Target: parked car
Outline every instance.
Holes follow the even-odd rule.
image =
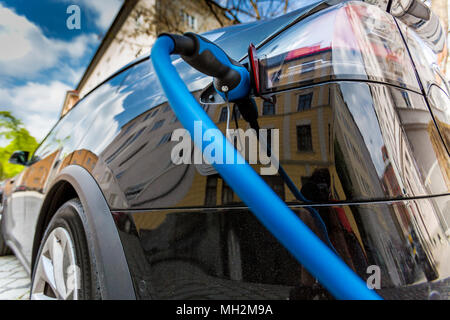
[[[306,224],[323,240],[329,239],[339,256],[365,281],[378,270],[381,281],[373,286],[383,298],[405,299],[449,298],[450,290],[450,189],[449,151],[450,145],[449,92],[443,76],[433,64],[435,53],[415,31],[378,7],[357,1],[329,5],[322,0],[273,20],[229,27],[203,34],[221,47],[235,60],[247,63],[247,48],[250,43],[256,44],[259,60],[260,94],[252,96],[258,108],[260,127],[279,129],[279,160],[296,186],[309,201],[299,201],[289,190],[278,174],[261,176]],[[5,191],[1,235],[32,277],[31,299],[329,299],[329,295],[317,282],[258,221],[222,178],[207,165],[173,163],[171,153],[176,142],[171,139],[172,132],[181,127],[158,82],[149,56],[125,66],[92,91],[58,122],[31,156],[19,151],[11,160],[25,167]],[[217,126],[224,131],[227,125],[227,105],[211,86],[211,79],[193,69],[180,59],[175,59],[174,64],[191,91]],[[247,129],[249,125],[236,111],[229,127]],[[307,207],[316,208],[326,226],[326,234],[317,224]]]

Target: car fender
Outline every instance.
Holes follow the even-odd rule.
[[[74,165],[70,165],[62,170],[55,179],[50,187],[42,206],[36,226],[36,233],[33,245],[32,267],[34,265],[41,240],[49,219],[47,215],[52,204],[52,198],[58,191],[62,185],[69,183],[75,191],[81,202],[84,210],[84,216],[80,217],[83,223],[90,248],[92,260],[96,267],[102,300],[103,299],[121,300],[126,299],[136,299],[133,283],[125,256],[121,241],[110,210],[98,184],[88,171],[80,166]]]

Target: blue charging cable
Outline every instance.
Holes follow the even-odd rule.
[[[342,299],[380,300],[381,298],[375,291],[368,289],[367,285],[325,244],[298,218],[250,166],[222,134],[219,141],[211,142],[224,147],[224,164],[213,163],[215,168],[260,221],[287,249],[335,298]],[[222,55],[223,51],[216,46],[210,46],[199,54],[200,43],[205,40],[199,36],[190,34],[188,38],[193,39],[194,45],[188,39],[176,38],[184,36],[163,35],[158,38],[153,47],[151,53],[153,66],[168,100],[176,115],[185,128],[194,136],[194,128],[195,122],[200,122],[203,132],[210,129],[218,129],[189,91],[171,62],[170,55],[174,54],[194,58],[196,54],[203,57],[204,64],[199,65],[198,61],[192,60],[190,64],[205,73],[211,75],[211,70],[202,71],[208,66],[208,59],[211,64],[216,66],[213,71],[220,76],[221,81],[215,81],[216,90],[229,91],[237,88],[237,96],[241,95],[239,85],[244,79],[238,79],[235,75],[239,66],[226,56],[219,61],[215,56]],[[225,75],[233,81],[223,81]],[[245,163],[232,165],[227,163]],[[207,146],[202,145],[203,149]]]

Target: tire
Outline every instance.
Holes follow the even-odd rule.
[[[1,220],[0,221],[0,256],[4,256],[13,254],[12,252],[6,244],[6,243],[3,237],[2,233]]]
[[[60,207],[50,222],[44,234],[33,269],[32,277],[30,298],[35,299],[84,300],[98,299],[100,295],[97,285],[95,267],[92,262],[86,235],[81,218],[79,217],[84,217],[84,211],[79,199],[72,199]]]

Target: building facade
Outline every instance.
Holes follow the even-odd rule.
[[[61,112],[61,118],[74,106],[76,102],[119,69],[137,58],[149,54],[157,35],[163,32],[185,33],[189,31],[199,33],[229,25],[231,21],[225,16],[223,8],[207,1],[165,0],[125,0],[121,8],[106,34],[75,90],[68,91]]]

